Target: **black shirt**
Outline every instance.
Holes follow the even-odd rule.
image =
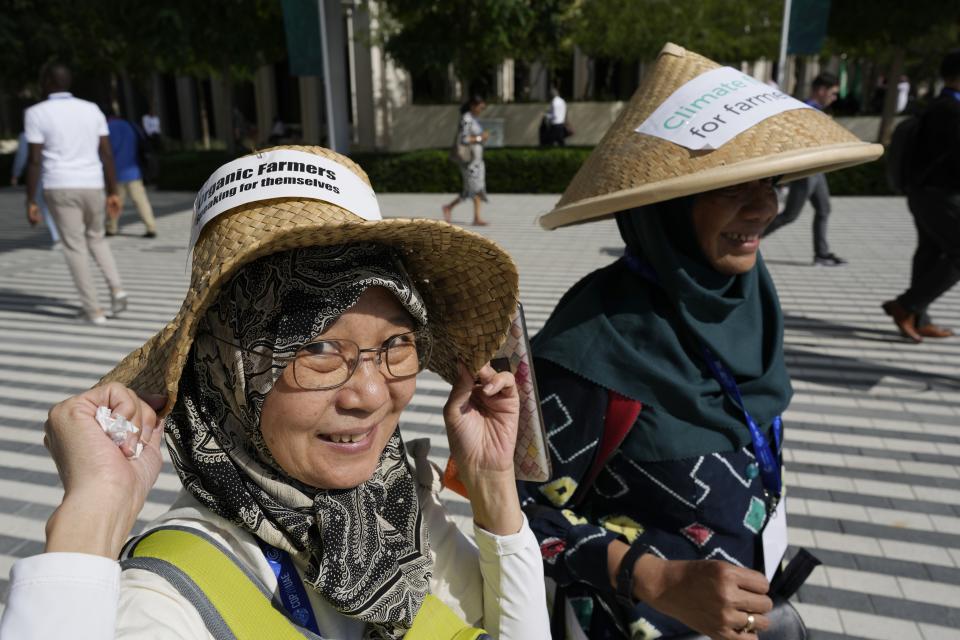
[[[921,180],[922,186],[932,186],[956,192],[960,190],[960,92],[945,87],[923,115],[919,133],[917,156],[921,165],[918,174],[924,176]]]

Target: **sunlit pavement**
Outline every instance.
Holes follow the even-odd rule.
[[[913,345],[901,339],[879,305],[901,291],[907,282],[916,233],[902,198],[836,198],[830,225],[831,249],[851,262],[843,268],[812,267],[811,210],[765,242],[764,254],[777,283],[787,323],[786,352],[796,394],[785,419],[791,543],[808,548],[824,562],[800,593],[797,603],[816,638],[960,639],[960,338]],[[93,384],[125,354],[141,344],[175,314],[187,285],[186,254],[191,193],[150,193],[159,216],[159,238],[141,239],[143,228],[130,206],[124,214],[120,235],[110,240],[130,297],[129,310],[102,328],[76,321],[77,297],[61,254],[50,249],[45,229],[30,229],[24,219],[22,190],[2,189],[0,199],[4,225],[0,241],[0,574],[0,592],[15,559],[42,551],[44,523],[61,496],[55,469],[42,446],[41,424],[50,405]],[[556,196],[494,194],[484,212],[491,226],[475,229],[501,243],[518,261],[522,295],[531,332],[539,328],[562,293],[582,275],[615,259],[623,246],[612,221],[546,233],[535,222],[556,200]],[[431,437],[435,461],[443,465],[447,452],[440,413],[448,386],[433,374],[425,374],[402,422],[406,438]],[[385,215],[440,217],[440,206],[450,195],[389,194],[379,197]],[[175,496],[180,483],[168,465],[141,516],[144,523],[163,511]],[[942,298],[931,310],[938,323],[960,328],[960,290]],[[455,221],[469,221],[472,212],[464,204],[453,213]],[[450,508],[462,515],[470,513],[466,502],[452,498]]]

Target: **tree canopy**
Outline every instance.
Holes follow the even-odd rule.
[[[525,0],[383,0],[388,14],[384,36],[388,53],[413,73],[446,74],[447,67],[452,64],[455,71],[469,86],[506,58],[514,56],[524,43],[536,16],[534,2]]]
[[[550,69],[564,65],[576,43],[587,55],[630,61],[653,59],[667,41],[673,41],[718,60],[731,61],[777,56],[783,0],[384,0],[389,17],[384,37],[388,53],[415,74],[445,74],[449,65],[468,83],[480,77],[507,57],[546,64]]]
[[[11,89],[20,90],[35,81],[39,67],[51,60],[61,61],[78,71],[96,73],[125,71],[133,75],[161,72],[205,74],[213,70],[241,77],[251,73],[260,65],[281,58],[285,50],[279,3],[268,0],[174,0],[160,3],[111,0],[0,0],[0,62],[4,69],[4,84]]]
[[[687,47],[715,60],[729,62],[777,56],[783,7],[782,0],[588,0],[580,3],[573,18],[575,25],[574,38],[582,49],[590,55],[627,60],[651,60],[668,41]]]

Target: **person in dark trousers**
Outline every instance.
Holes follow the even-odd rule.
[[[814,264],[821,266],[842,266],[847,262],[830,251],[827,239],[827,227],[831,209],[829,187],[824,174],[816,174],[790,183],[785,207],[766,230],[764,236],[769,236],[778,229],[793,222],[799,217],[805,201],[809,198],[815,212],[813,226]],[[817,109],[823,110],[830,106],[837,98],[839,87],[838,77],[833,74],[824,72],[815,77],[811,85],[811,96],[805,103]]]
[[[915,155],[918,161],[913,170],[916,182],[907,190],[907,201],[917,229],[918,245],[913,258],[910,287],[896,299],[885,302],[882,306],[885,313],[892,317],[901,334],[918,343],[925,338],[945,338],[955,335],[952,330],[934,324],[927,311],[931,304],[960,281],[960,49],[951,52],[943,59],[940,72],[945,84],[940,94],[921,117]]]

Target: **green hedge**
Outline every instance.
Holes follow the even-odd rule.
[[[592,149],[586,147],[546,148],[507,148],[486,150],[485,156],[488,191],[492,193],[561,193]],[[376,192],[454,193],[460,191],[460,176],[458,168],[448,160],[448,152],[443,148],[399,153],[358,153],[351,156],[367,171]],[[215,169],[232,158],[226,151],[189,151],[160,155],[158,185],[160,189],[193,191],[198,189]],[[886,180],[884,161],[877,161],[828,174],[831,193],[839,196],[892,195]],[[3,172],[3,157],[0,155],[0,172]]]
[[[485,154],[488,192],[497,193],[560,193],[590,152],[590,148],[560,148],[548,149],[507,148],[487,150]],[[458,192],[461,188],[459,170],[448,158],[446,149],[431,149],[400,153],[359,153],[351,155],[367,172],[375,190],[379,192],[409,192],[442,193]],[[215,169],[232,158],[226,151],[188,151],[162,154],[159,159],[158,189],[196,191]]]
[[[156,182],[157,188],[165,190],[198,191],[209,176],[221,165],[232,160],[234,156],[225,151],[186,151],[160,154],[158,160],[158,173]]]
[[[887,182],[885,157],[881,157],[880,160],[827,174],[831,194],[838,196],[874,196],[895,195]]]
[[[492,193],[561,193],[592,149],[581,147],[545,149],[529,148],[488,149],[484,154],[486,168],[487,190]],[[354,159],[367,171],[376,192],[458,192],[461,188],[460,170],[448,158],[447,149],[432,149],[395,154],[355,154]]]

